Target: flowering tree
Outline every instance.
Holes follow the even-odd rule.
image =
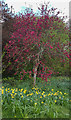
[[[52,10],[53,12],[53,9],[49,10],[49,12],[48,10],[46,14],[41,16],[37,19],[36,18],[32,11],[30,12],[26,11],[28,12],[24,15],[22,14],[18,17],[17,18],[16,22],[13,26],[14,31],[10,38],[9,44],[5,46],[5,48],[7,51],[7,58],[9,55],[9,61],[7,62],[11,63],[10,68],[8,69],[13,69],[13,66],[16,70],[15,75],[18,74],[20,74],[21,79],[23,79],[25,75],[25,74],[29,74],[29,77],[31,77],[33,72],[34,80],[34,86],[36,82],[36,76],[39,76],[47,82],[48,77],[50,77],[55,72],[52,66],[53,64],[54,66],[53,62],[57,60],[57,62],[62,61],[64,62],[68,60],[69,56],[68,51],[64,50],[64,48],[65,44],[66,44],[70,45],[66,42],[61,44],[62,43],[57,40],[57,41],[54,40],[55,34],[56,33],[51,34],[48,32],[52,30],[53,32],[57,27],[57,29],[61,26],[58,26],[54,23],[56,22],[61,23],[62,21],[58,16],[57,17],[58,13],[54,16],[51,16],[49,15],[51,11]],[[44,10],[44,7],[41,8]],[[11,60],[12,58],[13,60],[13,61]],[[64,29],[65,31],[65,26]]]

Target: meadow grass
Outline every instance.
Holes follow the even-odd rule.
[[[15,80],[15,83],[12,85],[8,83],[4,83],[0,89],[2,90],[2,102],[1,100],[2,106],[2,117],[5,118],[69,118],[70,116],[70,104],[71,100],[69,96],[69,84],[70,86],[69,79],[71,78],[67,77],[63,77],[62,76],[58,77],[53,77],[49,79],[47,83],[43,81],[39,78],[37,78],[36,85],[37,86],[33,87],[33,82],[32,78],[30,81],[29,79],[22,81]],[[8,79],[12,80],[15,78],[9,78]],[[4,78],[4,79],[8,80],[5,78]]]

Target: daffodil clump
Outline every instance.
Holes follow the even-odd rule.
[[[48,112],[49,114],[49,110],[47,111],[47,108],[49,109],[52,108],[56,108],[53,106],[58,105],[64,106],[67,105],[70,101],[71,103],[71,100],[68,99],[69,95],[66,93],[61,92],[63,91],[56,91],[53,89],[49,90],[49,88],[47,89],[42,90],[42,88],[33,87],[30,91],[28,89],[24,88],[20,89],[16,88],[4,88],[4,86],[1,87],[3,88],[0,88],[2,95],[2,102],[1,100],[3,107],[7,106],[7,104],[10,105],[12,104],[15,109],[20,109],[20,108],[15,107],[18,106],[19,103],[22,110],[22,112],[24,108],[25,110],[25,106],[30,106],[32,110],[33,109],[39,109],[37,110],[40,114],[41,110],[43,108],[45,108],[45,110],[43,110]],[[23,117],[24,112],[23,114],[21,111],[22,117]],[[14,112],[14,114],[16,114],[15,112],[16,110]],[[43,107],[41,108],[41,105]],[[15,117],[17,116],[15,115],[14,115]]]

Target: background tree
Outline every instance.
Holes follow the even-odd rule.
[[[3,56],[2,63],[3,61],[2,65],[3,64],[2,68],[3,72],[3,76],[5,76],[5,74],[8,75],[7,73],[9,72],[7,68],[8,68],[9,64],[8,65],[9,56],[7,60],[6,57],[6,52],[4,48],[6,44],[7,45],[10,39],[10,35],[14,32],[13,29],[13,25],[15,21],[16,17],[15,15],[15,11],[13,14],[13,8],[11,5],[11,10],[8,6],[8,4],[7,4],[3,1],[1,2],[2,6],[2,18],[4,21],[2,25],[2,52]]]

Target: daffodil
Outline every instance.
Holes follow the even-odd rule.
[[[17,87],[16,89],[16,93],[18,91]]]
[[[34,104],[37,105],[37,103]]]
[[[29,94],[26,95],[29,96]]]
[[[51,95],[50,92],[47,96]]]
[[[11,97],[14,98],[14,96]]]
[[[36,93],[37,94],[38,94],[37,90]]]
[[[14,95],[15,96],[17,93],[14,94]]]
[[[42,95],[44,94],[43,92]]]
[[[4,92],[4,90],[2,90],[2,95]]]
[[[56,99],[55,102],[56,104]]]
[[[20,97],[23,98],[23,95]]]
[[[42,96],[39,97],[42,98]]]
[[[58,90],[57,92],[59,92]]]
[[[24,90],[22,89],[19,91],[22,92]]]
[[[61,97],[58,98],[61,99]]]
[[[52,91],[54,91],[53,88]]]
[[[42,101],[41,103],[43,104],[45,102]]]
[[[13,96],[13,94],[10,95]]]
[[[23,94],[25,94],[27,90],[22,91],[25,93]]]
[[[43,96],[46,97],[46,95]]]
[[[14,90],[11,92],[14,93]]]
[[[7,89],[10,90],[10,88]]]
[[[1,87],[4,88],[4,86]]]
[[[54,95],[57,95],[57,93],[54,93]]]
[[[22,93],[19,94],[22,95]]]
[[[43,93],[45,93],[44,90]]]
[[[5,90],[7,93],[7,88]]]
[[[62,92],[59,93],[62,94]]]

